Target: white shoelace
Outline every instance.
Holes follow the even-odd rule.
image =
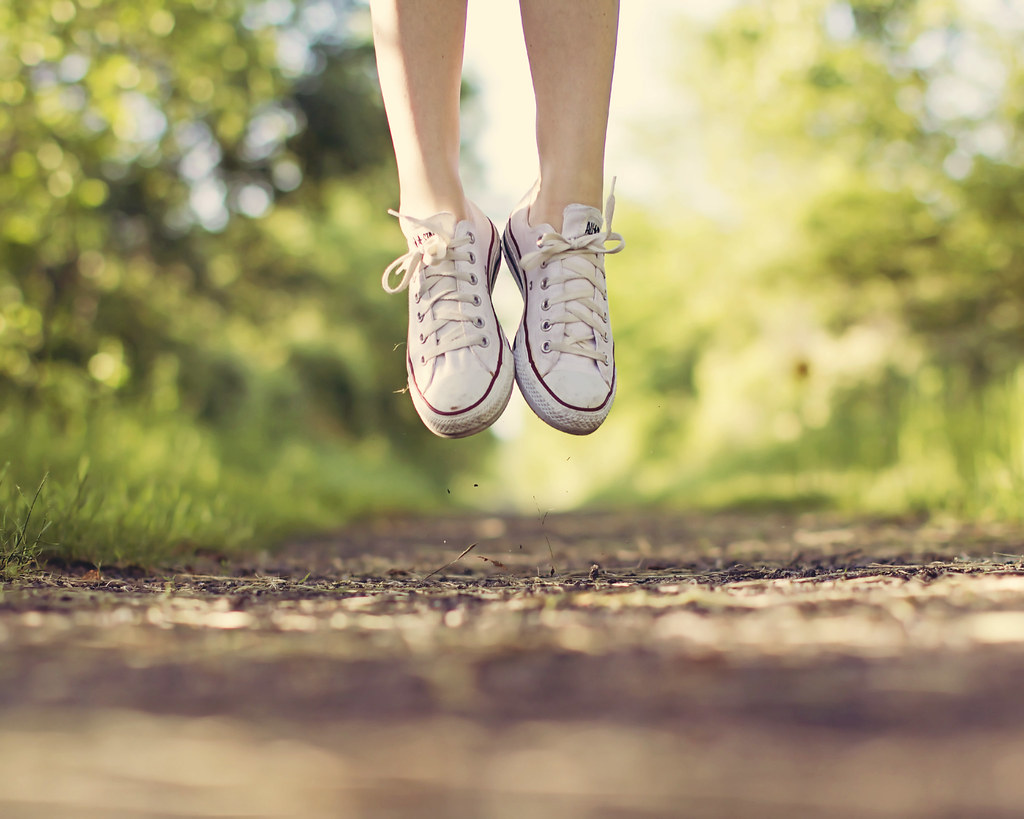
[[[560,262],[560,273],[553,272],[540,279],[540,289],[544,291],[562,286],[561,293],[544,297],[540,309],[552,312],[552,317],[545,320],[546,329],[555,324],[565,324],[565,332],[562,341],[551,342],[545,351],[552,350],[586,357],[609,364],[609,357],[596,349],[596,334],[606,341],[609,337],[609,319],[606,282],[601,270],[601,256],[620,252],[625,246],[623,236],[610,231],[614,209],[614,179],[605,210],[605,231],[569,239],[556,232],[545,233],[538,242],[538,250],[524,255],[520,261],[523,271],[548,268],[552,262]],[[604,246],[610,241],[619,243],[610,248]]]
[[[440,236],[429,222],[389,210],[390,214],[418,225],[431,233],[422,243],[394,261],[385,269],[382,279],[383,290],[394,295],[408,288],[417,271],[422,271],[419,290],[414,297],[420,343],[426,343],[429,338],[434,337],[436,346],[421,354],[420,363],[425,363],[448,352],[477,345],[488,346],[486,334],[469,330],[462,325],[469,324],[475,331],[484,328],[483,319],[464,316],[459,303],[468,303],[479,307],[482,301],[480,295],[461,292],[457,289],[459,280],[475,286],[480,283],[477,274],[456,270],[454,261],[476,261],[474,252],[459,249],[473,241],[472,234],[453,239]],[[397,284],[391,284],[392,276],[397,273],[402,275]]]

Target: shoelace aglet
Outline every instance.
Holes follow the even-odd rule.
[[[605,231],[610,233],[611,229],[612,217],[614,212],[615,200],[614,193],[617,177],[613,176],[611,182],[609,195],[606,201],[605,212]]]

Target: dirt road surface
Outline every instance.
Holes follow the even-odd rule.
[[[1007,527],[779,514],[672,515],[636,514],[396,520],[357,525],[332,537],[241,560],[209,555],[167,570],[53,570],[0,586],[0,816],[10,819],[216,817],[1014,817],[1024,815],[1024,531]]]

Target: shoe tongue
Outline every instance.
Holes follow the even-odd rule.
[[[424,242],[435,234],[443,238],[446,242],[450,242],[454,235],[457,223],[456,218],[453,213],[443,212],[425,219],[414,221],[404,218],[399,219],[400,226],[411,247],[421,247]]]
[[[600,233],[602,228],[602,213],[596,208],[579,204],[571,204],[565,208],[563,215],[563,221],[562,236],[567,239],[575,239],[584,235]]]

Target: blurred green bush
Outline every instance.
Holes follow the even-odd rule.
[[[424,506],[463,463],[486,450],[484,441],[451,449],[423,434],[407,401],[392,394],[405,385],[403,358],[392,349],[405,338],[404,317],[380,291],[376,274],[395,255],[397,234],[384,213],[395,197],[389,137],[375,79],[366,8],[355,3],[219,0],[145,0],[129,4],[107,0],[24,2],[0,5],[0,464],[11,462],[0,504],[17,518],[17,486],[33,488],[49,473],[35,517],[52,521],[44,539],[75,559],[139,559],[182,546],[261,542],[288,532],[320,529],[366,511]]]
[[[620,380],[616,411],[591,443],[564,442],[538,430],[535,444],[508,454],[506,468],[527,473],[541,457],[556,465],[547,477],[535,469],[530,494],[563,498],[567,504],[595,494],[606,503],[660,500],[674,505],[796,503],[876,510],[1019,518],[1024,514],[1024,67],[1024,9],[1018,4],[912,0],[896,3],[779,0],[733,4],[711,21],[679,15],[674,44],[677,97],[663,99],[663,114],[641,127],[635,144],[657,171],[656,201],[620,203],[619,228],[627,238],[627,252],[609,262]]]

